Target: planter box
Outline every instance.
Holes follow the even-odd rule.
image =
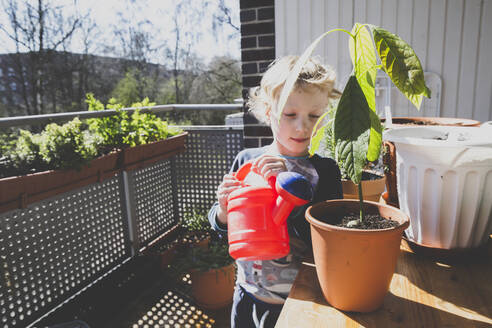
[[[22,176],[9,177],[0,179],[0,213],[19,208],[24,208],[28,205],[56,195],[110,178],[122,170],[132,170],[150,165],[154,163],[184,151],[187,132],[179,135],[148,144],[129,148],[106,155],[93,160],[88,166],[84,166],[81,170],[70,169],[64,170],[55,170],[35,173]]]
[[[135,147],[126,148],[122,150],[121,165],[124,170],[133,170],[144,167],[165,159],[182,152],[185,150],[185,144],[188,133],[184,131],[183,133],[166,139]]]
[[[97,182],[100,182],[113,176],[118,172],[118,165],[120,152],[115,152],[95,159],[88,165],[79,170],[72,169],[62,170],[54,170],[34,173],[22,176],[9,177],[0,179],[0,213],[19,208],[24,208],[29,204],[78,188]]]

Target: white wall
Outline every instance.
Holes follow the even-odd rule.
[[[492,120],[492,0],[275,0],[276,56],[299,54],[317,37],[330,29],[340,27],[350,30],[355,22],[378,25],[400,36],[413,47],[421,61],[424,71],[435,73],[442,81],[442,91],[439,104],[435,99],[424,101],[423,109],[419,112],[402,96],[395,89],[391,93],[391,105],[393,116],[429,116],[434,115],[433,111],[440,107],[440,116],[451,117],[471,118],[482,121]],[[342,88],[352,69],[348,49],[348,36],[342,32],[328,35],[318,46],[314,54],[322,56],[324,62],[333,66],[340,77],[338,87]],[[377,95],[378,113],[388,98],[384,89]],[[429,82],[436,96],[439,92],[434,90],[439,84],[439,78]]]

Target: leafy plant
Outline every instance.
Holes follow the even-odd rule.
[[[47,125],[41,133],[33,134],[29,131],[20,129],[19,134],[15,141],[11,141],[2,148],[4,153],[0,165],[2,169],[2,176],[8,176],[31,173],[50,169],[79,168],[91,160],[96,157],[99,140],[96,136],[90,134],[84,129],[83,124],[77,117],[75,119],[61,126],[54,123]]]
[[[88,120],[90,130],[102,137],[104,148],[106,151],[117,148],[121,148],[140,145],[168,138],[181,132],[181,130],[171,127],[165,122],[151,113],[143,112],[136,110],[130,115],[126,112],[122,110],[123,106],[117,103],[115,99],[111,97],[106,109],[116,110],[116,114],[108,117],[96,118]],[[89,111],[97,111],[105,109],[104,105],[91,94],[88,93],[86,101]],[[155,103],[151,103],[147,97],[141,102],[133,103],[131,107],[141,108],[155,105]]]
[[[163,139],[178,134],[181,130],[171,127],[151,113],[143,113],[137,110],[131,115],[122,110],[122,105],[111,99],[106,107],[117,111],[115,115],[106,117],[89,119],[87,125],[76,118],[63,125],[53,123],[46,126],[42,132],[34,134],[26,130],[21,130],[16,134],[9,135],[5,134],[0,135],[0,177],[5,177],[30,173],[51,169],[80,168],[96,157],[107,153],[115,149],[139,145]],[[90,111],[104,110],[105,106],[92,95],[88,93],[86,101]],[[155,105],[145,98],[142,102],[134,103],[133,107],[143,107]]]
[[[83,129],[81,121],[77,118],[61,126],[54,123],[47,125],[41,134],[39,144],[39,154],[44,162],[49,166],[53,168],[74,168],[78,169],[89,162],[97,156],[97,146],[101,141],[98,135],[90,134],[89,131]]]
[[[190,248],[186,248],[184,252],[171,264],[172,272],[177,276],[191,271],[192,270],[198,270],[204,272],[209,270],[222,268],[234,262],[234,259],[229,254],[227,244],[220,242],[210,242],[207,248],[196,247]]]
[[[423,71],[419,60],[412,48],[398,36],[380,27],[368,24],[363,25],[356,23],[350,32],[343,29],[334,29],[324,33],[309,46],[300,57],[286,81],[279,100],[279,107],[282,111],[302,68],[317,45],[327,35],[338,30],[349,35],[349,45],[350,55],[353,65],[353,70],[344,89],[337,107],[334,121],[323,124],[326,114],[319,119],[315,127],[310,148],[311,155],[317,150],[328,129],[329,124],[333,124],[335,151],[339,166],[359,188],[360,214],[359,223],[364,219],[361,178],[363,169],[367,162],[377,160],[380,154],[382,141],[382,127],[380,119],[376,113],[374,83],[378,69],[383,69],[402,93],[419,109],[424,96],[430,97],[430,91],[425,84]],[[379,56],[380,64],[377,63],[376,52]]]
[[[185,214],[182,220],[182,225],[186,230],[188,232],[208,232],[213,231],[211,227],[206,214],[198,212],[195,208],[193,210]]]

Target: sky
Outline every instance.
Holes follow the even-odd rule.
[[[67,14],[73,14],[75,5],[81,13],[89,13],[89,17],[98,25],[97,30],[92,31],[100,42],[89,47],[89,53],[103,55],[118,56],[122,51],[108,52],[105,46],[115,44],[116,38],[113,32],[115,27],[122,26],[122,18],[131,22],[132,26],[137,27],[151,35],[152,46],[156,48],[164,44],[170,47],[174,47],[175,41],[174,24],[173,17],[176,5],[183,0],[51,0],[50,3],[62,6]],[[179,23],[182,27],[182,38],[188,38],[191,49],[196,54],[206,63],[215,56],[227,55],[239,59],[240,55],[240,35],[232,27],[225,25],[213,34],[211,12],[220,0],[211,0],[208,9],[199,8],[205,1],[189,0],[192,7],[188,12],[195,10],[194,16],[190,14],[182,14],[178,16]],[[235,25],[239,27],[239,0],[225,0],[226,5],[232,10]],[[74,37],[68,50],[74,52],[83,52],[82,34],[78,33]],[[6,39],[4,35],[0,35],[2,46],[0,50],[2,53],[15,51],[14,43]],[[163,51],[157,51],[152,55],[151,62],[165,64]],[[0,13],[0,20],[7,28],[5,15],[3,9]],[[235,35],[231,40],[227,37],[231,35]]]

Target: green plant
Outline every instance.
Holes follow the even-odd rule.
[[[32,133],[26,130],[21,130],[9,135],[4,133],[0,135],[0,178],[37,172],[51,169],[80,168],[99,155],[107,154],[113,150],[144,144],[163,139],[177,134],[182,131],[169,125],[150,113],[143,113],[137,110],[131,115],[122,110],[122,105],[111,99],[106,108],[116,110],[116,115],[106,117],[89,119],[87,125],[76,118],[62,125],[53,123],[46,126],[41,133]],[[88,93],[86,101],[90,111],[104,110],[105,106],[92,95]],[[154,105],[145,98],[142,102],[134,103],[133,107],[144,107]]]
[[[39,146],[39,154],[44,162],[49,166],[56,169],[71,168],[79,169],[88,163],[97,156],[97,152],[98,144],[102,141],[97,135],[91,134],[83,128],[83,124],[77,117],[71,121],[61,126],[54,123],[48,124],[40,135]]]
[[[213,269],[220,269],[234,262],[234,259],[229,254],[228,249],[228,245],[220,241],[210,242],[207,248],[195,247],[185,249],[171,265],[172,270],[174,275],[178,276],[182,274],[190,272],[192,270],[196,270],[204,272]]]
[[[142,112],[138,109],[130,115],[126,112],[122,110],[123,106],[117,103],[115,99],[111,97],[106,109],[116,110],[116,114],[108,117],[96,118],[88,120],[90,130],[94,133],[100,135],[102,139],[103,149],[106,151],[117,148],[121,148],[140,145],[168,138],[181,132],[178,128],[171,127],[164,121],[157,117],[152,113]],[[105,109],[104,105],[91,94],[87,94],[86,102],[88,105],[88,111],[99,111]],[[147,97],[142,102],[133,103],[131,107],[141,108],[155,105],[155,103],[151,103]]]
[[[374,83],[378,69],[383,69],[402,93],[419,109],[424,96],[430,97],[430,91],[425,84],[423,71],[419,60],[412,48],[398,36],[382,28],[373,25],[356,23],[350,32],[343,29],[334,29],[324,33],[319,37],[306,49],[297,62],[289,76],[281,93],[278,106],[282,110],[303,66],[319,42],[327,35],[336,31],[341,31],[349,35],[349,45],[350,55],[353,65],[353,70],[344,89],[336,110],[335,118],[333,123],[335,150],[339,166],[359,188],[360,213],[359,222],[364,219],[361,179],[363,169],[367,162],[377,160],[380,154],[382,141],[382,127],[380,119],[376,113]],[[315,127],[310,148],[311,155],[316,151],[329,126],[330,122],[323,124],[326,113],[318,121]],[[377,64],[376,52],[381,63]]]
[[[205,213],[202,213],[195,209],[185,214],[182,220],[182,225],[186,230],[188,232],[211,232],[212,230],[210,223]]]
[[[58,125],[54,123],[47,125],[41,133],[34,134],[26,130],[20,130],[19,134],[15,140],[10,140],[3,145],[0,167],[2,168],[2,177],[36,172],[50,169],[79,168],[86,164],[96,157],[98,144],[100,140],[86,131],[82,122],[77,117],[75,119],[63,125]]]

